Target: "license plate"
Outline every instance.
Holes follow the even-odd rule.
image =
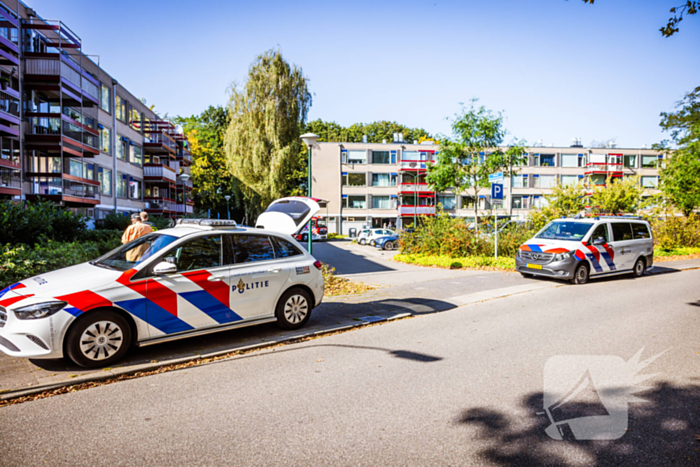
[[[530,264],[526,264],[527,268],[534,269],[542,269],[542,265]]]

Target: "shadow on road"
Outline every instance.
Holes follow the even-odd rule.
[[[553,440],[544,433],[550,422],[546,415],[537,415],[543,411],[543,393],[534,393],[524,396],[522,405],[530,415],[523,419],[515,419],[507,413],[488,408],[474,408],[464,411],[459,418],[459,423],[477,427],[479,439],[487,441],[487,445],[478,454],[483,460],[500,465],[557,466],[587,465],[700,465],[700,385],[676,386],[668,382],[661,382],[651,389],[636,395],[648,402],[629,404],[628,430],[620,439],[607,441],[575,440]],[[596,404],[578,403],[574,408],[579,417],[596,412],[600,406]]]
[[[375,261],[334,244],[330,243],[317,244],[319,245],[314,244],[313,254],[315,258],[334,267],[338,275],[384,272],[397,270],[398,268],[391,267],[383,264],[379,258]],[[374,248],[372,247],[357,247],[360,248]]]
[[[310,319],[306,326],[298,331],[284,331],[272,323],[203,335],[141,348],[133,347],[116,367],[127,367],[156,362],[166,365],[170,361],[185,357],[195,357],[221,351],[232,351],[244,346],[293,337],[302,337],[306,334],[336,328],[343,324],[359,324],[363,318],[372,317],[381,319],[408,312],[414,315],[430,314],[455,308],[454,304],[439,300],[408,297],[400,300],[392,299],[374,300],[356,304],[352,303],[323,303],[313,311]],[[30,359],[31,363],[48,372],[78,374],[95,371],[81,368],[66,359],[50,360]],[[397,358],[412,358],[411,353],[406,351],[397,351]],[[415,360],[432,361],[436,357],[416,355]]]

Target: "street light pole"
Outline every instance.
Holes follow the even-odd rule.
[[[414,176],[414,226],[413,224],[414,232],[416,228],[417,230],[417,205],[418,201],[417,194],[417,185],[418,181],[417,177],[418,173],[418,168],[415,173]]]
[[[183,218],[186,217],[187,211],[186,213],[186,208],[187,204],[186,203],[187,199],[186,194],[186,184],[190,177],[191,176],[185,173],[180,176],[180,178],[183,184]]]
[[[307,133],[301,136],[301,138],[308,148],[308,197],[311,198],[312,194],[312,147],[316,142],[319,138],[319,136],[312,133]],[[309,219],[308,225],[307,227],[308,231],[307,235],[308,241],[308,248],[309,254],[312,254],[312,239],[313,235],[312,230],[312,219]]]
[[[229,220],[230,220],[230,216],[229,201],[231,197],[230,195],[227,195],[223,197],[226,199],[227,205],[227,215]]]

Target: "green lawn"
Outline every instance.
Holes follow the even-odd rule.
[[[670,250],[663,250],[657,246],[654,251],[654,255],[662,257],[665,256],[683,256],[696,254],[700,254],[700,247],[677,247]]]

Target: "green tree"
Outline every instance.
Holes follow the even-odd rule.
[[[431,187],[438,191],[444,191],[454,188],[457,194],[469,190],[475,201],[475,223],[478,229],[478,196],[480,191],[490,186],[488,176],[493,173],[503,171],[505,176],[510,177],[515,167],[519,166],[525,153],[523,146],[509,152],[509,158],[500,148],[506,134],[501,113],[495,115],[481,105],[478,109],[475,105],[478,99],[472,99],[468,108],[463,106],[461,112],[451,121],[452,137],[443,137],[440,141],[440,149],[436,163],[428,165],[426,178]]]
[[[551,220],[563,217],[572,217],[584,211],[587,205],[587,190],[581,182],[572,184],[562,184],[560,183],[553,187],[551,193],[544,196],[546,201],[544,206],[539,209],[532,209],[529,214],[529,219],[535,228],[539,229]]]
[[[641,205],[643,189],[640,184],[639,177],[629,177],[621,180],[608,177],[605,186],[593,186],[593,192],[590,196],[590,203],[595,213],[616,215],[630,213],[635,214]]]
[[[685,15],[696,15],[700,7],[700,1],[696,0],[687,0],[681,5],[670,8],[670,13],[674,15],[667,22],[666,26],[660,28],[660,31],[664,37],[669,37],[679,31],[678,25],[683,19]],[[583,0],[584,3],[593,5],[596,0]]]
[[[181,125],[189,141],[189,147],[193,159],[191,167],[191,174],[193,182],[193,194],[196,208],[200,210],[211,210],[221,213],[225,218],[227,204],[224,196],[228,195],[233,196],[229,204],[233,218],[242,217],[242,196],[237,179],[230,172],[227,167],[224,149],[224,135],[228,125],[229,117],[227,109],[220,106],[211,106],[200,114],[187,117],[177,117],[173,121]]]
[[[679,148],[674,151],[670,150],[668,140],[652,146],[656,149],[668,155],[665,166],[660,169],[660,188],[665,198],[687,216],[700,206],[700,86],[685,95],[683,99],[676,104],[677,111],[668,113],[662,111],[660,125],[664,131],[669,131],[673,142]]]
[[[291,193],[297,183],[295,176],[299,169],[303,144],[299,137],[307,116],[312,99],[302,69],[285,61],[279,50],[269,50],[259,56],[250,66],[247,81],[242,87],[233,85],[230,90],[229,114],[230,120],[224,139],[224,145],[228,168],[239,181],[247,217],[251,220],[273,200]]]
[[[700,142],[693,142],[674,152],[672,156],[667,161],[665,167],[660,170],[660,188],[664,196],[687,217],[696,209],[700,207]]]

